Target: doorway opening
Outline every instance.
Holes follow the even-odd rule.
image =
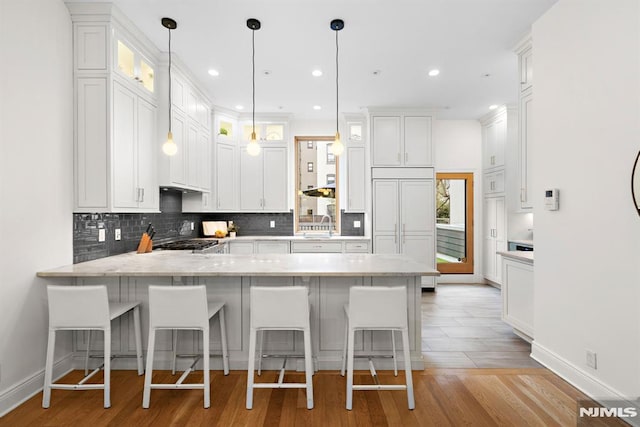
[[[473,274],[473,214],[473,173],[436,173],[436,229],[437,253],[436,258],[438,272],[445,274]]]

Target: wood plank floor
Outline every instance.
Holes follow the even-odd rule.
[[[50,409],[41,408],[42,392],[0,419],[0,426],[174,426],[462,426],[575,426],[577,422],[577,401],[586,398],[583,394],[546,369],[432,369],[413,373],[417,409],[407,410],[406,392],[402,391],[354,391],[353,411],[345,410],[345,379],[335,371],[321,371],[314,376],[314,410],[306,410],[305,391],[296,389],[280,390],[259,389],[254,392],[254,409],[245,410],[246,384],[246,371],[232,371],[227,377],[217,370],[211,372],[211,407],[204,410],[202,390],[152,390],[150,409],[142,409],[143,376],[137,376],[136,371],[112,371],[112,408],[102,409],[102,391],[75,391],[53,390]],[[403,374],[396,377],[389,371],[381,371],[380,378],[381,383],[404,383]],[[154,381],[169,382],[176,379],[169,371],[155,371]],[[368,371],[360,371],[354,377],[356,383],[371,383]],[[285,381],[304,381],[303,373],[286,374]],[[73,371],[64,380],[73,381],[82,378],[83,371]],[[275,380],[276,372],[264,372],[259,381]],[[618,420],[610,420],[606,423],[581,425],[627,425]],[[201,381],[202,372],[194,372],[189,379],[194,382]]]

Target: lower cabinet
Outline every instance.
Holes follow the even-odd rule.
[[[530,342],[534,336],[534,269],[531,263],[517,261],[510,258],[505,258],[502,263],[502,277],[503,281],[501,290],[503,301],[503,308],[502,319],[507,323],[513,327],[515,332]]]

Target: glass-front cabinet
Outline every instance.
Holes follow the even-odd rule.
[[[118,37],[115,46],[115,56],[116,64],[115,68],[117,72],[137,83],[147,91],[154,94],[155,75],[153,63],[149,60],[140,52],[134,48],[124,38]]]
[[[282,143],[285,142],[286,134],[285,123],[256,123],[255,127],[256,137],[257,141],[265,141]],[[242,137],[243,141],[247,142],[250,140],[253,127],[252,123],[248,122],[244,122],[242,128]]]

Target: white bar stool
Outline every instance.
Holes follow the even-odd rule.
[[[223,365],[225,375],[229,374],[227,345],[223,302],[207,301],[206,289],[204,285],[194,286],[158,286],[150,285],[149,290],[149,334],[147,352],[147,361],[143,397],[143,408],[149,408],[151,389],[204,389],[204,408],[210,408],[209,335],[209,320],[218,313],[220,321]],[[168,384],[152,383],[153,363],[156,331],[164,329],[179,330],[197,330],[202,331],[203,339],[203,355],[193,355],[195,359],[191,366],[183,373],[176,383]],[[201,357],[203,361],[203,383],[191,384],[182,383],[193,369]],[[173,360],[172,365],[175,370],[176,349],[174,344]]]
[[[310,321],[310,314],[307,288],[300,286],[266,287],[252,286],[250,290],[250,320],[249,351],[246,408],[252,410],[253,402],[253,388],[306,388],[307,408],[313,409],[313,366],[311,346]],[[254,383],[254,376],[257,332],[268,330],[298,330],[303,332],[305,368],[305,383],[283,383],[286,365],[286,355],[279,376],[277,383]]]
[[[51,389],[75,390],[104,389],[104,407],[108,409],[111,405],[110,398],[110,385],[111,359],[115,357],[111,352],[111,321],[129,312],[133,313],[136,347],[136,354],[138,374],[142,376],[143,372],[139,302],[117,303],[109,302],[106,286],[63,286],[49,285],[47,289],[49,310],[49,328],[42,407],[47,409],[50,405]],[[52,380],[56,334],[57,330],[102,330],[104,334],[104,364],[87,375],[77,384],[54,384]],[[104,382],[100,384],[85,384],[88,380],[96,374],[104,366]],[[86,358],[90,354],[87,349]]]
[[[407,292],[406,287],[358,286],[350,287],[349,305],[345,309],[347,325],[345,332],[345,347],[343,351],[343,364],[342,375],[344,375],[344,360],[346,352],[347,376],[347,385],[346,408],[351,411],[353,390],[407,390],[408,406],[410,410],[415,408],[409,345],[408,325]],[[370,356],[369,359],[370,370],[376,384],[370,385],[353,385],[354,343],[356,330],[390,330],[393,343],[394,371],[397,376],[395,350],[394,331],[401,331],[404,363],[406,380],[406,385],[386,385],[380,384]]]

